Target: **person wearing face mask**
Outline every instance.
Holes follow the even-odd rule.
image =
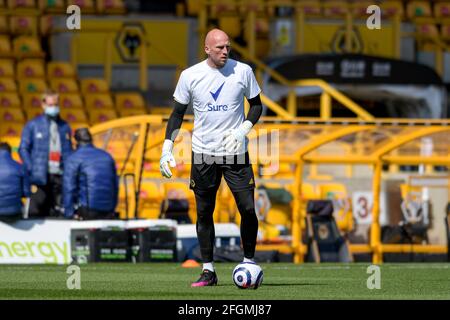
[[[74,137],[77,143],[77,150],[69,156],[65,164],[65,168],[63,176],[63,192],[64,214],[66,218],[71,218],[83,220],[102,219],[112,219],[116,217],[115,210],[118,198],[118,180],[115,162],[109,153],[101,149],[95,147],[92,142],[92,136],[87,128],[80,128],[75,131]]]
[[[60,118],[59,113],[59,96],[57,92],[49,90],[42,95],[42,106],[44,113],[28,122],[23,129],[19,151],[20,156],[23,162],[31,184],[31,195],[28,213],[28,217],[32,218],[41,217],[62,217],[61,197],[62,185],[62,177],[65,161],[72,151],[71,134],[71,129],[67,122]]]

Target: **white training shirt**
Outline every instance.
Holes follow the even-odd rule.
[[[176,101],[182,104],[192,103],[194,114],[194,125],[192,141],[192,148],[194,153],[202,153],[220,156],[233,154],[226,151],[221,145],[222,138],[227,130],[236,128],[245,121],[244,104],[244,97],[251,99],[257,96],[261,90],[250,66],[232,59],[228,59],[224,67],[219,69],[210,67],[205,60],[183,71],[180,76],[173,96]],[[248,139],[245,140],[245,152],[248,146]]]

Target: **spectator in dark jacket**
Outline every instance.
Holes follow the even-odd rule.
[[[24,163],[25,168],[30,178],[30,182],[32,186],[32,193],[30,199],[30,205],[28,213],[30,217],[59,216],[62,214],[61,196],[63,164],[72,151],[71,138],[71,129],[67,123],[59,117],[58,94],[53,91],[48,91],[44,93],[42,100],[42,106],[44,114],[33,119],[26,124],[22,133],[21,141],[19,149],[19,153]]]
[[[66,160],[63,181],[64,214],[66,218],[77,218],[85,220],[94,219],[105,219],[114,218],[118,195],[118,179],[114,160],[108,152],[95,147],[92,143],[92,136],[87,128],[81,128],[75,131],[75,139],[77,143],[77,150]]]
[[[30,197],[30,186],[27,174],[25,172],[23,166],[12,159],[11,154],[11,149],[8,143],[2,142],[0,145],[0,220],[6,222],[12,222],[18,219],[22,218],[22,204],[21,197]]]

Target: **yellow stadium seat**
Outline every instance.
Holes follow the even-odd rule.
[[[42,110],[41,107],[41,102],[42,97],[41,93],[26,93],[22,94],[22,104],[24,109],[28,108],[33,109],[37,109]]]
[[[254,11],[259,14],[264,13],[265,9],[265,5],[264,0],[249,0],[245,1],[242,1],[240,4],[240,8],[239,6],[240,13],[245,15],[248,11]]]
[[[42,93],[23,93],[22,96],[22,104],[24,108],[41,108],[42,103]]]
[[[96,1],[97,9],[97,13],[104,14],[125,14],[126,10],[125,5],[123,0],[98,0]]]
[[[372,2],[374,1],[356,1],[352,3],[351,2],[350,9],[351,11],[353,16],[355,17],[359,17],[364,19],[367,18],[368,14],[367,13],[367,8],[375,3]]]
[[[12,158],[16,161],[20,163],[22,162],[22,160],[19,155],[18,153],[18,149],[20,145],[21,137],[19,136],[15,136],[11,135],[13,136],[5,136],[1,137],[0,135],[0,139],[4,142],[6,142],[11,146],[12,152]],[[24,125],[20,125],[21,128]]]
[[[40,16],[39,25],[39,30],[41,35],[45,36],[49,35],[51,31],[54,26],[55,20],[58,16],[57,16],[53,14],[46,14],[48,15],[44,15]]]
[[[101,78],[85,78],[80,80],[80,85],[82,94],[85,96],[88,94],[97,93],[108,93],[109,91],[109,86],[106,80]]]
[[[50,79],[50,88],[60,93],[60,94],[75,93],[79,93],[78,83],[75,79],[65,78],[58,78],[54,79]]]
[[[165,107],[153,106],[148,108],[150,109],[149,110],[150,114],[165,115],[169,115],[171,114],[173,109],[169,107]]]
[[[16,77],[20,80],[22,78],[45,78],[45,73],[44,62],[43,60],[35,59],[25,59],[18,62],[17,65]]]
[[[219,16],[218,19],[218,24],[219,28],[228,34],[231,38],[235,38],[239,36],[241,33],[242,28],[241,19],[239,16],[235,15],[232,15],[228,16]]]
[[[0,109],[2,109],[9,108],[7,109],[16,108],[21,108],[21,102],[19,97],[17,93],[0,93]]]
[[[426,1],[410,1],[406,3],[407,12],[407,16],[410,20],[411,19],[422,17],[429,17],[432,15],[431,6],[430,2]]]
[[[21,34],[36,35],[38,34],[37,21],[37,16],[25,16],[19,15],[21,16],[10,16],[10,30],[11,34],[17,35]]]
[[[94,14],[96,10],[95,9],[94,0],[67,0],[67,6],[74,5],[76,5],[80,7],[82,13],[85,14]]]
[[[0,59],[0,77],[14,77],[14,64],[12,60],[4,59]]]
[[[12,58],[13,56],[12,48],[9,36],[0,34],[0,58]]]
[[[59,98],[59,102],[61,109],[83,109],[84,105],[80,95],[77,93],[63,93],[65,94],[60,94]]]
[[[322,9],[319,1],[313,1],[315,0],[309,1],[308,0],[304,1],[298,2],[298,6],[302,9],[306,17],[321,17],[322,15]]]
[[[61,13],[65,14],[66,12],[66,7],[64,2],[66,1],[62,0],[39,0],[38,4],[39,8],[42,12],[49,13]]]
[[[148,181],[142,181],[141,186],[139,201],[139,218],[152,219],[158,219],[160,212],[160,208],[162,200],[162,195],[160,189],[154,182]]]
[[[96,94],[90,94],[83,96],[85,97],[86,107],[87,110],[102,109],[110,109],[114,110],[114,104],[111,95],[108,93],[100,93]]]
[[[224,16],[238,16],[238,7],[236,1],[232,0],[213,0],[212,2],[211,0],[210,11],[210,17],[213,19]]]
[[[81,122],[76,122],[74,123],[70,123],[70,126],[72,133],[73,136],[75,132],[78,128],[89,128],[89,125],[86,121],[85,123]]]
[[[270,30],[270,24],[268,18],[262,17],[256,19],[255,29],[256,33],[261,34],[269,34]]]
[[[20,59],[27,58],[45,58],[45,52],[42,50],[40,40],[39,38],[31,36],[17,36],[13,41],[13,52],[16,58]]]
[[[23,129],[23,124],[13,123],[7,122],[9,123],[2,123],[2,125],[0,127],[0,140],[1,138],[2,137],[20,137]]]
[[[49,79],[58,78],[76,78],[76,73],[73,67],[70,63],[66,62],[56,61],[52,61],[47,64],[47,76]]]
[[[22,110],[24,110],[26,117],[28,121],[33,119],[34,118],[43,114],[43,109],[41,108],[25,108]]]
[[[19,81],[19,90],[22,94],[27,93],[41,93],[45,92],[48,86],[47,85],[46,81],[42,78],[33,78],[29,77],[31,78],[19,78],[18,83]]]
[[[166,199],[185,199],[192,198],[193,196],[193,192],[189,189],[189,185],[187,183],[181,182],[164,182],[162,185],[163,197]]]
[[[187,14],[190,16],[197,16],[200,10],[201,2],[201,0],[186,0],[186,6]]]
[[[343,1],[326,1],[328,2],[323,2],[322,7],[323,5],[323,13],[325,17],[342,17],[346,15],[349,11],[349,8],[347,2]]]
[[[17,91],[17,86],[13,78],[7,77],[8,78],[0,77],[0,93],[4,93],[15,92]]]
[[[434,3],[434,17],[438,19],[449,18],[450,18],[450,2],[448,1],[440,1]]]
[[[0,106],[0,123],[2,123],[2,127],[5,123],[15,122],[16,123],[23,123],[25,122],[25,118],[23,113],[21,109],[15,108],[17,109],[11,108],[2,108],[2,106]]]
[[[312,184],[308,183],[302,183],[301,194],[301,196],[303,200],[318,199],[320,198],[319,192]]]
[[[146,108],[144,100],[142,97],[139,93],[116,93],[115,96],[115,105],[117,110],[133,109],[146,111]]]
[[[333,199],[345,197],[347,196],[347,191],[345,185],[338,183],[328,183],[326,184],[322,184],[318,185],[318,189],[320,190],[320,194],[322,199]]]
[[[4,34],[8,34],[10,30],[9,26],[8,17],[9,16],[5,15],[0,14],[0,33]]]
[[[379,4],[379,5],[381,9],[381,14],[383,18],[388,18],[397,15],[402,18],[404,14],[403,3],[400,1],[384,1]]]
[[[117,117],[116,111],[112,109],[87,109],[89,115],[89,119],[92,126],[93,125],[99,123],[110,121],[116,119]]]
[[[449,40],[450,42],[450,23],[446,24],[442,24],[441,27],[441,39],[448,42]]]
[[[439,36],[439,32],[437,26],[434,24],[416,24],[416,28],[418,33],[428,38],[438,38]]]
[[[144,110],[140,109],[122,109],[118,111],[120,117],[128,117],[142,115],[146,114],[148,113]]]
[[[88,120],[84,111],[85,110],[79,109],[65,108],[61,108],[60,112],[61,118],[72,124],[73,123],[81,123],[83,124],[88,123]]]
[[[24,9],[35,9],[36,7],[36,5],[35,0],[8,0],[8,5],[9,9],[17,10]]]
[[[156,200],[161,201],[162,199],[162,195],[161,190],[157,184],[153,182],[149,181],[142,181],[141,186],[141,192],[140,194],[141,198]]]
[[[256,39],[255,48],[256,55],[258,58],[262,58],[267,57],[267,56],[270,52],[271,46],[270,40],[267,36],[267,38],[262,38]]]

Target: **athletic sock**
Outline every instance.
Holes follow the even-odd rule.
[[[252,259],[244,257],[243,262],[246,263],[251,262],[249,263],[254,263],[255,262],[253,258]]]
[[[207,269],[208,270],[214,272],[214,267],[212,262],[208,263],[203,263],[203,270]]]

